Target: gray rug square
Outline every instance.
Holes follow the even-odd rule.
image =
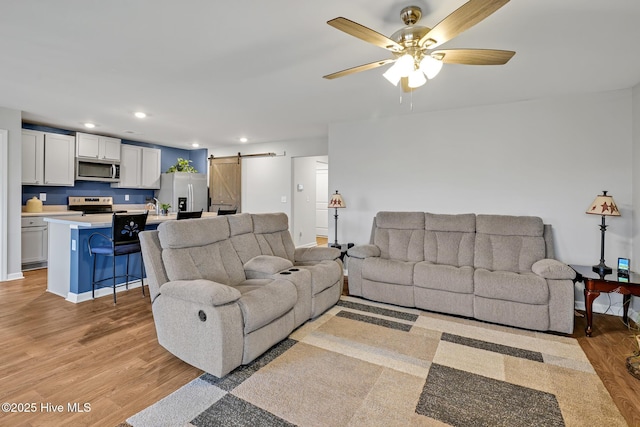
[[[461,427],[472,426],[485,427],[500,426],[565,426],[556,397],[552,394],[524,387],[444,366],[436,364],[432,364],[415,412],[451,425]]]

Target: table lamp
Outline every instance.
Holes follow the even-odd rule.
[[[341,246],[338,242],[337,237],[337,232],[338,210],[340,208],[345,208],[346,206],[344,200],[337,190],[336,190],[335,194],[332,194],[331,198],[328,205],[329,208],[335,208],[334,220],[335,218],[335,225],[334,229],[335,233],[335,240],[333,244],[330,244],[330,247],[341,248]]]
[[[600,226],[601,234],[601,250],[600,263],[592,267],[593,271],[602,276],[612,273],[612,268],[606,266],[604,257],[605,239],[605,234],[607,226],[605,222],[605,216],[620,216],[620,213],[612,197],[612,196],[607,195],[607,191],[603,191],[603,195],[598,195],[586,211],[587,214],[601,215],[602,218]]]

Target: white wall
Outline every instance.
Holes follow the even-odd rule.
[[[640,271],[640,83],[632,89],[632,106],[633,136],[633,179],[632,183],[633,197],[633,257],[631,260],[631,269],[637,272]],[[640,313],[640,298],[636,297],[632,299],[632,310],[636,313]],[[636,318],[636,322],[640,322],[640,318]]]
[[[621,218],[607,219],[606,260],[609,265],[615,265],[618,257],[634,258],[631,253],[632,205],[632,93],[630,89],[609,92],[401,116],[381,120],[333,124],[329,131],[329,188],[339,188],[348,205],[340,214],[339,241],[363,243],[369,240],[372,219],[379,210],[414,210],[438,213],[484,213],[540,216],[554,227],[557,258],[565,262],[590,265],[598,263],[600,255],[599,217],[585,214],[587,207],[602,190],[608,190],[621,210]]]
[[[327,162],[327,156],[308,156],[306,157],[297,157],[293,158],[293,194],[292,201],[293,205],[292,220],[292,234],[295,246],[316,246],[316,189],[317,165],[319,161]]]
[[[269,212],[283,212],[288,215],[291,223],[292,212],[293,182],[293,158],[308,156],[327,156],[327,142],[324,138],[304,141],[291,141],[256,144],[248,144],[239,149],[237,145],[228,147],[221,147],[209,150],[210,154],[216,157],[235,155],[240,151],[244,155],[272,152],[278,154],[274,157],[242,158],[242,211],[254,213]],[[286,197],[286,202],[282,203],[282,197]]]
[[[7,280],[22,278],[21,265],[21,173],[21,155],[22,151],[21,146],[21,111],[0,107],[0,129],[4,129],[8,131],[8,166],[7,174],[8,178],[6,197],[0,203],[6,204],[7,212],[7,247],[6,262],[7,270],[5,273]]]

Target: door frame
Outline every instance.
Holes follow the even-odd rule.
[[[8,276],[7,270],[8,254],[8,248],[7,244],[8,238],[7,234],[8,218],[8,205],[7,201],[8,197],[8,131],[4,129],[0,129],[0,281],[6,281]]]

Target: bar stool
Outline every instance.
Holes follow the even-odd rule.
[[[131,254],[137,253],[141,253],[141,249],[138,234],[145,229],[148,212],[146,210],[144,214],[113,213],[112,222],[111,237],[99,232],[91,234],[88,240],[89,251],[93,258],[92,281],[92,298],[95,298],[95,293],[96,285],[108,280],[112,281],[114,305],[116,302],[116,287],[121,285],[116,285],[116,278],[125,277],[125,285],[127,290],[130,277],[139,278],[141,282],[143,296],[145,295],[143,277],[144,278],[142,256],[140,264],[140,275],[136,276],[129,273],[129,258]],[[112,263],[112,276],[96,280],[96,262],[98,256],[104,256],[111,257]],[[116,258],[122,255],[126,255],[126,271],[125,275],[116,276]]]
[[[203,211],[204,210],[199,210],[201,211],[179,211],[178,210],[176,219],[178,220],[196,218],[201,218]]]
[[[217,214],[218,216],[225,215],[232,215],[237,213],[237,208],[231,209],[222,209],[218,208]]]

